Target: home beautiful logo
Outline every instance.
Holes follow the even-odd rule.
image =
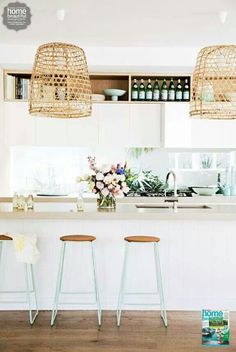
[[[30,8],[24,3],[16,2],[14,3],[9,3],[6,7],[5,5],[3,13],[2,15],[3,19],[3,23],[8,29],[17,31],[25,29],[31,24],[31,13]]]

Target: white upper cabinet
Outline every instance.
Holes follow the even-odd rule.
[[[189,114],[189,103],[177,103],[172,102],[166,103],[161,105],[162,111],[162,135],[163,147],[170,148],[184,148],[191,147],[191,120]]]
[[[161,143],[161,117],[160,104],[146,103],[140,104],[130,104],[130,116],[129,141],[128,145],[135,147],[160,147]]]
[[[67,127],[68,145],[73,146],[96,146],[98,143],[98,128],[99,108],[99,104],[93,104],[92,109],[92,115],[88,117],[69,119],[66,121]]]
[[[124,147],[129,144],[129,124],[130,104],[107,103],[99,105],[99,121],[98,125],[99,133],[99,142],[98,140],[99,145],[108,145],[112,147],[118,147],[116,146]]]
[[[67,123],[66,119],[53,118],[41,117],[36,117],[36,145],[41,146],[66,146],[67,144]]]
[[[101,103],[93,104],[93,108],[91,117],[71,119],[62,119],[39,117],[31,116],[28,111],[28,104],[25,102],[3,102],[3,117],[2,121],[4,134],[4,140],[7,146],[19,145],[58,146],[95,146],[99,145],[113,147],[155,147],[178,148],[236,148],[236,120],[230,120],[226,121],[220,120],[203,120],[190,118],[189,113],[189,103],[166,103],[162,104],[148,103]]]
[[[28,111],[28,103],[20,102],[5,102],[3,109],[4,113],[5,133],[5,143],[10,146],[19,145],[34,145],[36,141],[36,118],[30,115]]]

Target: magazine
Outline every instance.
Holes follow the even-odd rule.
[[[202,345],[207,346],[216,346],[229,345],[230,341],[230,332],[229,315],[229,311],[217,310],[207,310],[203,309],[202,312]]]

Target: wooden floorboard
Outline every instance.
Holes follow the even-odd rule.
[[[6,312],[0,311],[0,352],[102,352],[150,352],[154,351],[173,352],[197,352],[202,351],[201,340],[201,321],[200,312],[168,312],[169,326],[166,330],[157,312],[143,311],[134,311],[124,312],[122,316],[122,323],[120,328],[116,328],[115,313],[110,311],[103,312],[103,322],[102,326],[99,330],[96,323],[96,312],[88,311],[65,311],[58,314],[58,318],[56,324],[52,329],[50,326],[50,312],[41,312],[33,327],[29,326],[27,312]],[[208,348],[204,347],[204,351],[212,350],[223,351],[236,351],[236,313],[231,313],[231,345],[227,347]]]

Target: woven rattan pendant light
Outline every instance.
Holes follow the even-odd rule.
[[[56,42],[42,45],[37,50],[31,78],[30,91],[29,112],[34,115],[59,118],[77,118],[91,115],[92,106],[91,95],[91,86],[88,71],[86,59],[84,52],[80,47],[69,44]]]
[[[217,46],[212,46],[204,48],[199,52],[195,69],[193,74],[192,85],[192,94],[190,106],[190,115],[193,117],[205,119],[236,119],[236,45],[221,45]]]

